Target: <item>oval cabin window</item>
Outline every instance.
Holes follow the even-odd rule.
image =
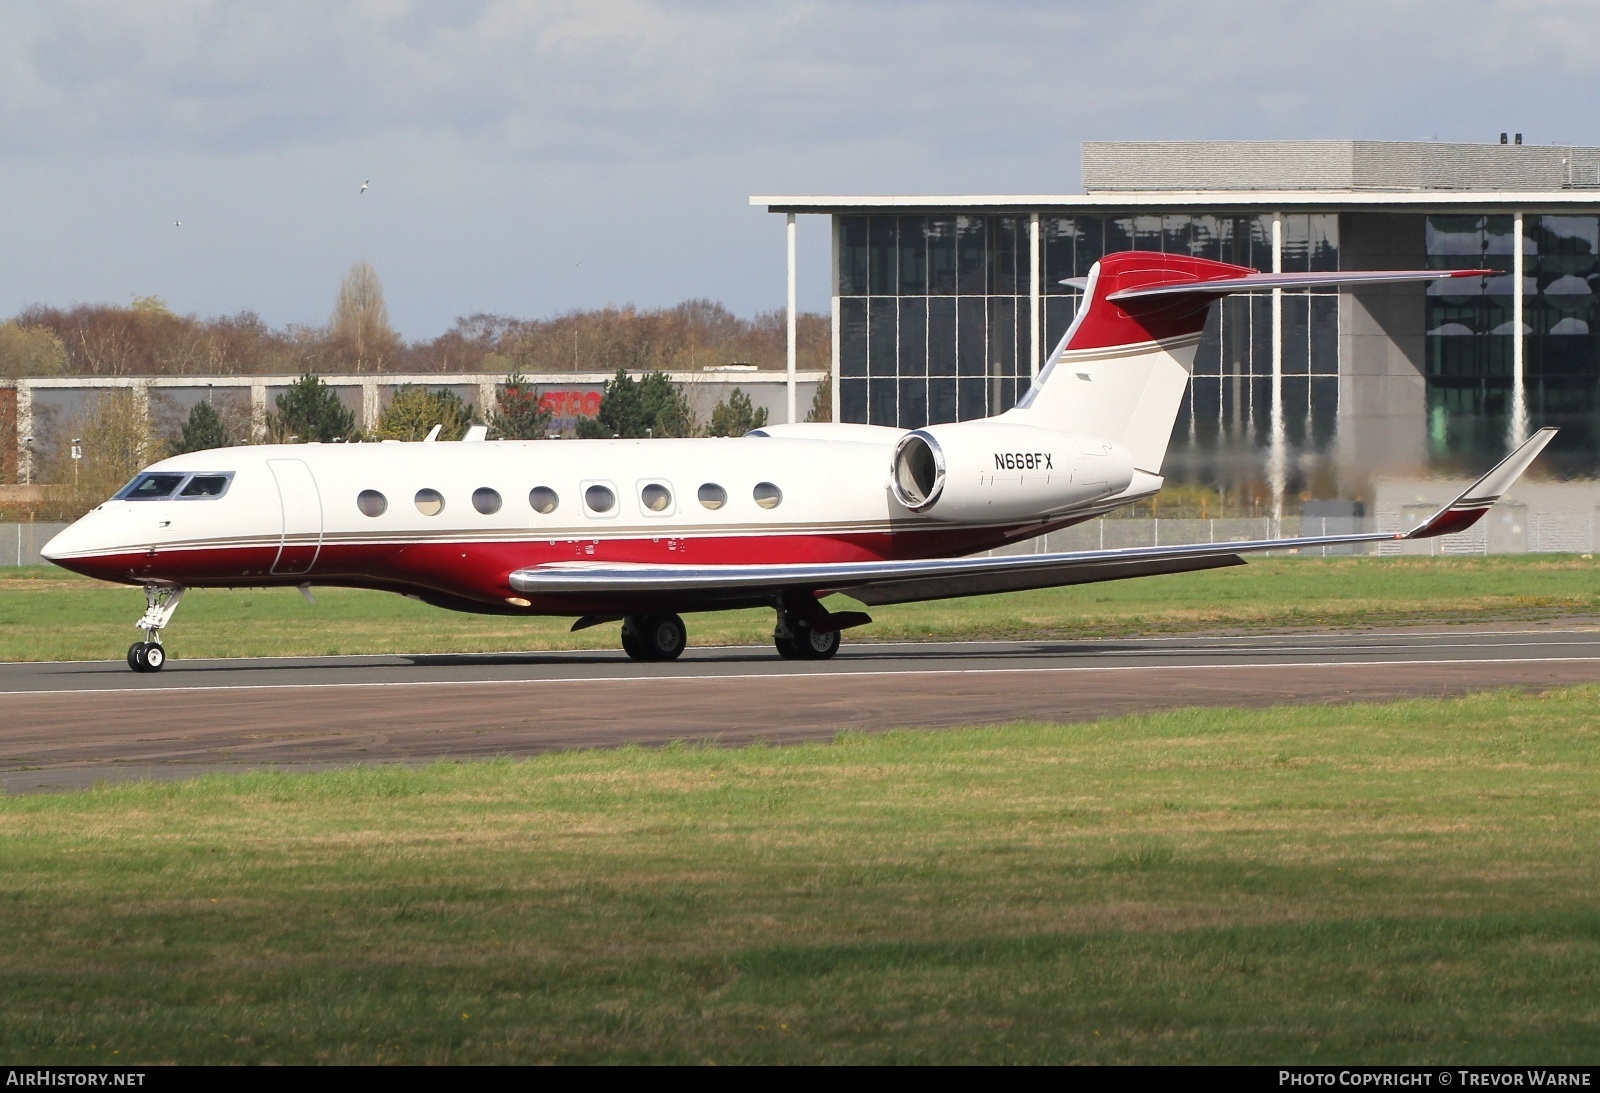
[[[756,485],[753,491],[753,497],[757,505],[766,509],[776,508],[781,502],[782,498],[781,490],[774,484],[769,482],[763,482]]]
[[[699,487],[698,498],[703,507],[712,510],[720,509],[727,503],[727,491],[719,485],[708,483]]]
[[[475,509],[480,513],[486,515],[497,513],[502,505],[501,495],[492,488],[483,487],[475,490],[472,496],[472,502]]]
[[[542,515],[548,515],[557,509],[559,502],[558,494],[553,490],[547,487],[540,486],[532,489],[529,494],[529,504],[534,511]]]
[[[445,506],[444,498],[437,490],[425,488],[416,492],[414,500],[415,505],[419,512],[426,516],[435,516],[442,512]]]
[[[671,506],[673,500],[670,490],[665,486],[659,483],[650,483],[643,487],[640,496],[642,506],[648,511],[656,513],[666,512]]]
[[[378,517],[384,514],[387,508],[387,501],[385,496],[379,491],[368,489],[360,492],[357,499],[357,505],[360,512],[369,517]]]
[[[590,510],[598,514],[603,514],[612,511],[616,504],[615,495],[611,489],[602,485],[591,485],[585,492],[585,503]]]

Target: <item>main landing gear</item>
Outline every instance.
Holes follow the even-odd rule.
[[[842,630],[872,622],[870,616],[862,612],[830,612],[812,595],[788,593],[779,601],[773,644],[782,658],[794,660],[824,660],[832,658],[840,649]]]
[[[792,660],[823,660],[834,657],[842,643],[841,631],[837,629],[820,629],[809,620],[779,611],[773,637],[775,648],[782,658]]]
[[[631,615],[624,618],[622,630],[622,646],[631,659],[641,661],[671,661],[681,655],[687,643],[686,626],[677,614],[653,614],[649,615]]]
[[[776,649],[783,658],[793,660],[825,660],[834,656],[840,648],[842,630],[871,622],[870,616],[861,612],[829,612],[812,596],[786,595],[779,603],[773,641]],[[680,615],[668,613],[630,615],[623,617],[622,644],[629,657],[638,661],[669,661],[679,658],[687,644],[686,628]],[[581,617],[574,625],[574,630],[615,620],[617,616],[596,616]]]
[[[160,672],[168,659],[160,638],[160,631],[169,623],[183,596],[184,589],[176,585],[145,585],[147,609],[135,626],[146,634],[145,640],[133,644],[128,650],[127,661],[131,669],[137,672]]]

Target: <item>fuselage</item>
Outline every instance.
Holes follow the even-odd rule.
[[[269,445],[212,450],[165,459],[141,472],[149,499],[127,490],[93,510],[50,542],[46,554],[60,565],[97,578],[127,583],[211,587],[314,584],[380,588],[414,595],[447,608],[502,613],[583,614],[616,606],[565,596],[529,601],[507,583],[513,571],[559,561],[701,564],[848,562],[954,556],[1001,546],[1104,512],[1106,503],[1022,519],[945,521],[908,511],[889,489],[890,459],[903,430],[856,426],[797,435],[686,439]]]

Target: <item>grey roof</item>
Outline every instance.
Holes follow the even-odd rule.
[[[1227,191],[1542,192],[1600,188],[1600,148],[1579,146],[1335,140],[1298,141],[1144,141],[1084,142],[1081,147],[1083,184],[1088,193]]]
[[[1600,208],[1600,148],[1583,146],[1315,140],[1273,141],[1084,142],[1081,148],[1085,194],[1038,194],[755,196],[749,202],[774,212],[845,213],[875,210],[987,212],[1148,208],[1204,208],[1220,210],[1337,209],[1526,209]]]

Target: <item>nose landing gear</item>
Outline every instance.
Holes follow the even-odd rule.
[[[168,660],[159,633],[170,621],[181,600],[185,590],[177,585],[145,585],[147,609],[135,626],[146,634],[145,640],[131,645],[126,656],[129,667],[136,672],[159,672]]]

